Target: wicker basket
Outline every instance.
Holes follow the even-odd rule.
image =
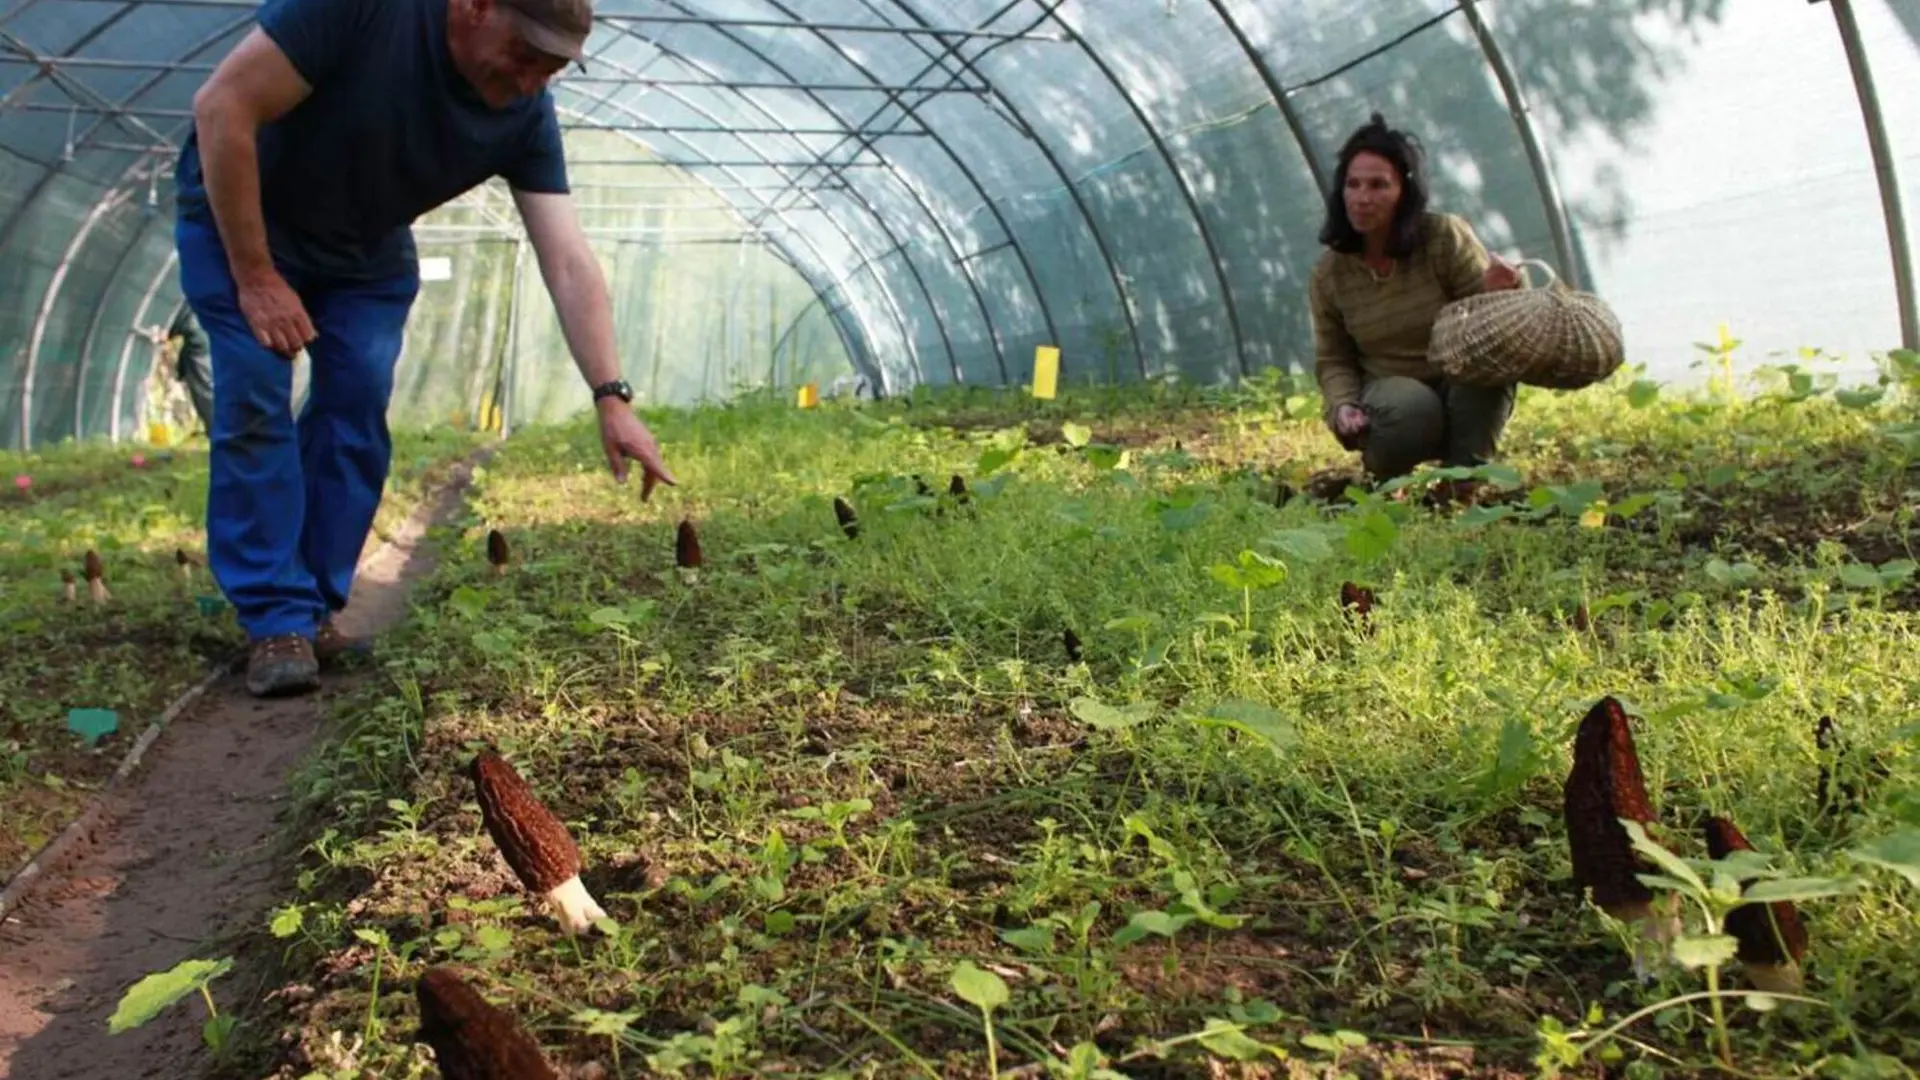
[[[1565,390],[1582,388],[1609,377],[1624,361],[1623,335],[1618,319],[1606,303],[1593,294],[1574,290],[1559,280],[1549,264],[1529,258],[1518,265],[1539,268],[1548,276],[1548,286],[1486,293],[1460,299],[1442,308],[1432,329],[1429,359],[1449,380],[1468,385],[1493,386],[1520,383]]]

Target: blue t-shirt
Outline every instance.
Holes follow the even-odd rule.
[[[550,91],[519,99],[498,111],[488,106],[455,67],[447,42],[447,0],[266,0],[258,10],[258,27],[277,44],[313,90],[307,98],[277,121],[261,127],[257,140],[262,204],[275,262],[304,275],[364,280],[417,271],[411,225],[417,217],[497,175],[522,192],[566,193],[568,184],[561,137]],[[189,135],[176,169],[177,205],[182,214],[211,224],[196,136]]]

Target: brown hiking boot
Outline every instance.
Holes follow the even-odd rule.
[[[249,692],[257,697],[272,697],[303,693],[318,688],[318,666],[311,644],[303,635],[285,634],[253,641],[250,645],[245,684]]]
[[[363,639],[351,637],[339,630],[330,618],[322,621],[315,635],[313,646],[315,656],[321,667],[332,668],[345,662],[365,659],[371,652],[371,644]]]

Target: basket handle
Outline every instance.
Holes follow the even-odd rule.
[[[1559,279],[1557,274],[1551,264],[1541,259],[1535,258],[1523,258],[1512,264],[1518,269],[1523,270],[1529,267],[1536,267],[1545,273],[1548,286],[1558,283]],[[1528,286],[1532,288],[1532,281],[1527,281]]]

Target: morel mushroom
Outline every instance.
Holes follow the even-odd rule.
[[[529,1033],[508,1012],[486,1001],[477,991],[447,967],[432,967],[423,972],[415,987],[420,1012],[419,1037],[433,1049],[436,1063],[443,1080],[558,1080],[557,1074]]]
[[[63,596],[66,602],[73,602],[76,598],[77,586],[76,581],[70,569],[61,568],[60,575],[63,586]]]
[[[1886,762],[1878,755],[1865,758],[1840,735],[1831,716],[1821,716],[1814,731],[1820,759],[1816,783],[1817,815],[1823,817],[1860,812],[1864,794],[1862,781],[1883,782],[1890,776]]]
[[[854,508],[843,497],[835,496],[833,506],[836,518],[842,529],[851,540],[858,537],[859,529]]]
[[[696,530],[691,520],[682,518],[678,526],[676,540],[676,563],[683,581],[690,585],[697,581],[700,569],[703,563],[702,551]]]
[[[1074,663],[1081,663],[1082,655],[1081,642],[1074,630],[1070,626],[1063,629],[1063,643],[1069,662]]]
[[[1681,927],[1670,897],[1657,904],[1654,892],[1635,876],[1654,869],[1636,852],[1620,818],[1650,824],[1656,820],[1650,806],[1627,714],[1618,699],[1607,695],[1587,712],[1576,733],[1572,766],[1564,785],[1564,814],[1576,887],[1592,891],[1593,901],[1613,918],[1637,927],[1643,939],[1632,951],[1636,976],[1646,980],[1650,971],[1645,944],[1661,945],[1677,936]]]
[[[191,581],[192,571],[195,566],[200,565],[201,560],[196,556],[189,553],[184,548],[176,548],[174,556],[178,572],[183,582]]]
[[[1348,581],[1341,585],[1341,604],[1351,618],[1356,619],[1364,623],[1369,615],[1375,599],[1374,593],[1370,588]]]
[[[84,557],[84,572],[89,584],[91,597],[98,604],[104,604],[111,596],[104,580],[104,570],[102,560],[95,550],[89,549]]]
[[[1736,956],[1755,988],[1768,993],[1798,993],[1804,985],[1798,961],[1807,948],[1807,936],[1793,902],[1779,901],[1767,903],[1749,903],[1733,909],[1725,918],[1725,930],[1739,941]],[[1752,851],[1752,845],[1731,821],[1722,817],[1709,817],[1704,828],[1710,857],[1718,861],[1734,851]]]
[[[958,502],[963,505],[969,502],[971,498],[970,492],[966,483],[961,475],[956,473],[951,476],[948,492]]]
[[[569,934],[581,933],[606,915],[579,879],[581,863],[578,848],[562,821],[545,806],[521,775],[493,750],[483,750],[468,766],[485,826],[506,862],[526,889],[544,898],[555,912],[563,929]]]
[[[496,576],[504,576],[509,560],[509,549],[505,536],[497,529],[489,529],[487,540],[487,555]]]

